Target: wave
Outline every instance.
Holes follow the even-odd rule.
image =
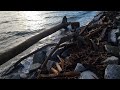
[[[8,23],[12,21],[3,21],[1,22],[0,23],[1,24]]]
[[[36,14],[39,15],[35,17],[41,17],[39,18],[34,18],[34,16],[32,20],[28,18],[28,19],[23,16],[15,16],[14,14],[10,14],[10,16],[8,12],[7,16],[9,17],[0,18],[2,21],[0,23],[1,27],[0,28],[1,29],[0,36],[0,47],[4,45],[7,45],[7,43],[11,43],[15,41],[18,38],[30,36],[34,34],[39,33],[42,31],[43,31],[48,28],[50,28],[54,26],[62,21],[63,16],[67,16],[68,20],[68,23],[70,20],[70,22],[74,21],[78,21],[82,24],[81,25],[87,22],[88,20],[89,22],[91,18],[88,17],[93,17],[93,11],[43,11],[45,12],[40,11],[40,14]],[[23,12],[18,12],[21,13]],[[4,24],[6,25],[1,25]],[[6,15],[5,13],[4,15]],[[87,17],[89,18],[86,18]],[[8,24],[9,23],[11,24]]]

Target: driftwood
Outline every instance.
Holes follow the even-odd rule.
[[[80,30],[79,36],[80,35],[91,25],[91,21],[90,23]]]
[[[68,26],[70,23],[62,23],[58,25],[45,31],[30,38],[24,42],[15,47],[14,47],[11,49],[5,52],[0,54],[0,65],[1,65],[9,60],[22,52],[34,44],[40,40],[53,33],[63,28]]]
[[[84,38],[89,38],[93,36],[97,33],[98,33],[104,29],[107,25],[109,25],[109,23],[107,24],[104,24],[102,25],[98,28],[94,30],[85,36]]]
[[[38,77],[36,78],[39,78],[39,76],[42,70],[45,66],[46,65],[48,60],[51,56],[59,47],[59,45],[65,42],[70,40],[71,39],[72,39],[74,34],[73,34],[66,36],[60,39],[60,40],[56,46],[51,52],[48,56],[40,67],[40,69],[38,73]]]
[[[52,67],[51,70],[55,75],[58,75],[59,73],[57,69],[56,71],[56,69]]]
[[[25,56],[21,58],[9,68],[7,69],[5,73],[1,74],[3,75],[1,76],[6,75],[10,73],[17,67],[20,62],[29,57],[36,53],[49,46],[56,46],[57,44],[58,43],[54,43],[52,44],[48,44],[39,49],[36,50]],[[59,47],[59,48],[64,47],[69,47],[74,44],[61,44]]]
[[[108,27],[110,25],[111,26],[111,21],[109,22],[108,19],[110,15],[108,15],[108,17],[106,17],[106,15],[104,15],[97,21],[97,24],[94,25],[94,23],[93,23],[93,26],[92,23],[90,23],[82,29],[81,29],[79,35],[81,35],[82,34],[83,37],[84,37],[84,39],[88,40],[87,39],[90,40],[91,39],[92,41],[91,42],[92,42],[92,45],[93,47],[96,51],[99,51],[97,50],[96,46],[98,46],[96,45],[96,42],[93,41],[96,40],[94,37],[98,37],[99,36],[99,40],[101,41],[104,37],[107,30],[107,29],[106,27]],[[93,56],[90,56],[91,54],[94,54],[94,51],[93,50],[90,50],[91,46],[88,46],[88,48],[85,48],[89,50],[86,50],[86,51],[90,51],[86,54],[86,53],[84,54],[84,52],[82,53],[82,51],[85,51],[81,49],[82,51],[81,51],[82,54],[84,55],[81,55],[81,58],[83,58],[82,56],[84,56],[85,55],[86,56],[87,55],[87,58],[85,56],[83,60],[83,62],[86,64],[86,63],[92,64],[92,65],[96,65],[96,68],[99,68],[97,67],[97,64],[99,61],[97,62],[97,59],[101,57],[98,56],[98,57],[96,55],[99,55],[99,53],[97,52],[97,54],[96,54],[96,52],[95,52],[95,56],[94,57]],[[59,78],[59,77],[66,77],[66,76],[69,77],[70,74],[68,74],[67,75],[65,74],[66,72],[64,74],[63,73],[61,74],[60,72],[58,75],[57,74],[39,74],[39,78]],[[104,56],[104,52],[102,57],[102,54],[100,54],[103,59],[103,56],[104,56],[104,59],[106,57],[106,53],[105,56]],[[88,61],[84,61],[85,60],[87,59]],[[91,62],[94,59],[95,61]],[[88,42],[88,44],[90,43]],[[87,55],[88,53],[89,55]],[[80,57],[78,56],[78,58]],[[74,60],[76,60],[75,58]],[[100,33],[100,36],[99,36]],[[91,31],[93,31],[91,32]],[[91,58],[91,57],[93,57]],[[85,32],[85,33],[84,33]],[[90,54],[89,53],[90,53]],[[74,55],[75,56],[75,55]],[[97,57],[97,58],[96,58]],[[86,62],[86,63],[85,63]],[[98,65],[99,65],[99,64]],[[101,73],[100,74],[101,74]]]
[[[99,41],[102,41],[105,36],[105,34],[107,30],[107,28],[103,29],[103,30],[99,38]]]
[[[86,25],[83,29],[82,28],[79,34],[81,35],[83,32],[86,31],[87,29],[92,27],[92,28],[96,26],[98,26],[98,23],[97,24],[93,24],[93,21],[96,17],[93,18],[93,20]],[[103,19],[102,19],[103,20]],[[93,24],[93,25],[92,24]],[[93,25],[94,25],[94,26]]]
[[[96,22],[92,22],[91,24],[91,22],[83,28],[81,30],[80,28],[80,33],[76,33],[76,34],[74,33],[68,36],[61,38],[59,42],[57,42],[59,43],[54,45],[55,47],[45,60],[43,64],[41,65],[39,69],[41,70],[35,71],[35,73],[38,79],[45,78],[63,78],[67,77],[68,78],[73,77],[71,78],[78,76],[76,77],[80,76],[80,73],[74,72],[73,71],[67,72],[65,72],[70,70],[65,69],[67,71],[64,71],[64,64],[65,66],[66,62],[64,63],[65,60],[61,60],[63,59],[58,56],[58,57],[60,60],[60,62],[56,64],[56,68],[52,67],[51,70],[54,73],[52,74],[43,74],[44,72],[41,73],[41,71],[44,71],[46,64],[48,60],[51,56],[59,47],[63,46],[63,47],[65,46],[64,42],[69,41],[71,39],[75,39],[73,38],[81,36],[82,33],[82,37],[87,40],[87,39],[91,41],[91,45],[89,47],[90,42],[86,42],[88,43],[84,46],[88,48],[85,48],[87,50],[81,49],[80,55],[79,53],[75,54],[74,53],[72,58],[72,56],[70,57],[69,58],[72,64],[74,65],[76,64],[72,63],[72,59],[73,57],[75,63],[75,60],[78,60],[74,58],[78,57],[76,58],[81,58],[84,60],[81,60],[82,63],[87,65],[90,64],[91,66],[95,66],[97,70],[99,65],[99,63],[98,65],[99,61],[98,59],[104,59],[106,56],[107,55],[106,52],[100,52],[96,49],[98,49],[97,45],[96,40],[97,37],[98,41],[101,41],[100,44],[101,46],[100,46],[99,45],[100,49],[104,46],[102,45],[101,44],[102,40],[103,38],[104,40],[105,34],[108,30],[108,26],[111,26],[112,23],[109,23],[114,21],[111,20],[110,18],[110,22],[107,20],[106,16],[104,15]],[[18,61],[16,65],[13,66],[17,66],[17,64],[19,64],[21,60],[26,58],[34,54],[35,53],[32,53],[30,54],[25,57],[24,57],[19,61]],[[77,38],[74,40],[78,41],[83,42]],[[94,47],[94,50],[90,50],[92,46],[93,49]],[[93,51],[96,50],[96,52]],[[109,14],[108,17],[110,16]],[[73,25],[75,24],[74,22]],[[100,51],[102,51],[101,49]],[[88,44],[88,47],[87,46]],[[100,56],[97,56],[98,55]]]
[[[56,43],[52,43],[54,44],[48,44],[39,49],[38,49],[27,55],[23,57],[15,63],[2,74],[2,76],[5,75],[7,75],[13,71],[14,71],[14,70],[18,65],[20,62],[27,58],[31,56],[39,51],[43,50],[43,49],[48,47],[49,46],[57,46],[56,49],[55,49],[54,50],[51,54],[51,55],[50,54],[48,58],[54,53],[54,51],[59,48],[62,47],[69,47],[74,43],[70,44],[63,44],[59,45]],[[71,39],[73,35],[74,34],[67,36],[63,37],[60,41],[60,43],[64,43],[66,41]],[[65,40],[65,38],[66,38],[66,39]],[[49,59],[47,59],[47,60],[48,60]],[[45,64],[46,64],[46,63],[45,62]],[[44,66],[44,65],[43,64],[43,66]]]
[[[76,77],[80,76],[80,73],[79,72],[69,71],[71,72],[66,72],[58,74],[59,75],[55,74],[40,74],[40,78],[51,78],[64,77],[74,77],[78,76]]]
[[[15,63],[9,68],[8,68],[4,74],[1,74],[3,75],[1,76],[6,75],[10,73],[17,67],[20,62],[27,58],[40,51],[43,50],[43,49],[48,47],[49,46],[54,46],[58,44],[54,43],[52,44],[48,44],[39,49],[38,49],[27,55],[23,57]]]
[[[57,70],[60,72],[62,71],[62,69],[60,65],[58,64],[60,63],[56,63]]]
[[[58,55],[57,56],[59,60],[60,60],[59,65],[61,65],[62,70],[64,67],[65,60],[63,59]]]
[[[56,46],[53,50],[48,56],[44,62],[41,68],[45,67],[44,66],[47,62],[47,61],[56,50],[58,49],[59,45],[65,42],[70,40],[71,39],[72,39],[74,34],[72,34],[67,36],[66,36],[60,39],[60,40]]]
[[[91,25],[91,22],[82,29],[79,34],[74,33],[68,36],[67,36],[60,39],[59,43],[58,44],[48,56],[42,65],[41,64],[40,71],[39,70],[38,77],[37,78],[39,78],[40,75],[42,70],[45,66],[49,58],[51,57],[51,56],[59,46],[61,43],[65,42],[73,38],[76,36],[77,37],[82,34]],[[85,39],[90,39],[90,37],[101,31],[106,25],[109,25],[105,23],[105,24],[102,25],[100,27],[94,30],[93,32],[88,33],[86,36],[84,36]],[[95,50],[98,48],[94,47]],[[105,17],[102,18],[102,21]],[[76,35],[77,35],[77,36]]]
[[[90,40],[94,50],[97,51],[98,49],[98,48],[95,42],[91,39]]]

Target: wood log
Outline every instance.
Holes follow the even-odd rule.
[[[74,34],[75,33],[71,34],[67,36],[65,36],[61,38],[56,46],[51,52],[48,56],[40,67],[40,71],[39,69],[37,78],[39,78],[40,73],[41,75],[42,70],[45,66],[47,64],[48,60],[55,51],[59,48],[60,44],[64,43],[64,42],[68,41],[73,38]]]
[[[46,65],[48,60],[57,49],[59,48],[60,44],[64,43],[64,42],[68,41],[73,38],[74,34],[70,34],[70,35],[62,37],[59,41],[55,48],[54,48],[48,56],[43,63],[40,68],[43,69],[45,65]]]
[[[44,46],[39,49],[36,50],[25,56],[20,58],[17,62],[12,65],[7,71],[6,69],[6,72],[2,74],[3,75],[1,76],[6,75],[10,73],[12,72],[10,71],[13,71],[17,66],[20,62],[27,58],[31,56],[39,51],[41,51],[41,50],[46,48],[47,47],[52,46],[56,46],[57,44],[58,43],[54,43],[52,44],[48,44]],[[68,44],[63,44],[58,47],[71,46],[71,43],[70,45]]]
[[[23,42],[17,46],[14,47],[8,50],[7,51],[0,54],[0,65],[1,65],[9,60],[22,52],[27,49],[34,44],[40,40],[53,33],[63,28],[68,26],[70,23],[62,23],[54,27],[44,31],[44,32],[38,34],[30,38],[24,42]]]
[[[78,76],[76,77],[80,76],[80,73],[78,72],[68,71],[70,72],[59,73],[58,75],[54,74],[40,74],[39,78],[50,78],[48,79],[52,78],[63,77],[74,77]]]
[[[12,72],[13,70],[14,72],[14,70],[18,65],[20,62],[27,58],[40,51],[50,46],[55,46],[57,44],[55,43],[51,44],[48,44],[39,49],[38,49],[27,55],[23,57],[22,57],[15,63],[9,68],[7,69],[5,73],[1,74],[3,75],[1,76],[6,75]]]

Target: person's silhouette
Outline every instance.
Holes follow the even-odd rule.
[[[67,23],[67,18],[68,17],[64,16],[62,22],[63,23]],[[66,27],[63,28],[66,30],[68,30],[68,28]]]
[[[62,23],[66,23],[67,22],[67,18],[68,17],[64,16],[62,22]]]

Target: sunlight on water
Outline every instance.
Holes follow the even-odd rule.
[[[66,15],[68,19],[68,22],[80,22],[80,25],[83,25],[91,20],[95,14],[95,12],[89,11],[90,12],[86,11],[9,11],[1,11],[0,14],[0,52],[8,49],[15,46],[20,43],[24,41],[28,38],[47,29],[57,25],[58,24],[62,22],[62,17]],[[50,37],[49,36],[47,40],[49,40]]]
[[[26,40],[30,37],[38,33],[42,33],[40,32],[43,31],[57,25],[58,24],[62,22],[62,17],[66,15],[68,19],[68,22],[80,22],[80,26],[84,25],[88,22],[92,20],[92,19],[96,14],[96,12],[94,11],[60,11],[0,11],[0,53],[1,53],[11,48],[16,46],[22,42]],[[22,56],[29,54],[32,50],[33,51],[39,47],[43,46],[48,43],[54,42],[54,39],[58,38],[60,35],[60,31],[58,34],[58,32],[51,36],[46,37],[35,45],[28,49],[29,50],[22,53],[12,60],[16,60],[18,59]],[[10,60],[9,64],[11,62]],[[7,63],[6,65],[8,65]]]
[[[67,15],[68,21],[80,22],[80,25],[84,25],[85,23],[90,21],[93,17],[95,14],[95,12],[81,11],[1,11],[0,14],[0,52],[5,50],[2,49],[7,49],[11,46],[12,47],[21,42],[25,40],[30,36],[34,35],[40,32],[57,25],[57,24],[61,23],[63,16]]]
[[[26,11],[28,12],[24,11],[22,12],[18,12],[24,17],[22,18],[26,18],[28,20],[37,20],[41,18],[37,16],[39,15],[38,14],[42,13],[43,12],[34,11],[30,12],[32,11]]]
[[[42,11],[26,11],[28,12],[24,11],[20,11],[19,13],[23,20],[25,21],[23,22],[25,27],[24,29],[29,30],[27,29],[31,30],[35,30],[43,28],[41,26],[42,23],[46,23],[44,19],[42,18],[44,18],[43,13]]]

